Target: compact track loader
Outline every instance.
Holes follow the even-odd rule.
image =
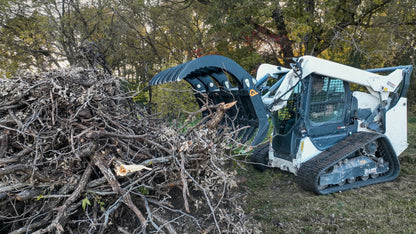
[[[320,194],[326,194],[393,180],[399,175],[400,169],[398,157],[407,147],[407,101],[406,96],[413,66],[401,66],[363,70],[310,56],[304,56],[294,60],[290,69],[263,63],[258,69],[255,79],[235,62],[228,58],[216,55],[208,55],[163,71],[152,78],[149,85],[185,80],[193,86],[197,100],[201,100],[203,94],[207,95],[213,104],[222,102],[226,103],[237,101],[235,106],[228,110],[222,124],[234,124],[234,126],[249,126],[239,136],[242,141],[250,141],[255,148],[252,154],[252,160],[255,167],[260,170],[264,170],[268,167],[276,167],[297,175],[299,184],[305,189]],[[269,142],[263,143],[269,129],[269,117],[274,128]]]

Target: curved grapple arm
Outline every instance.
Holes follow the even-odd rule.
[[[227,111],[226,119],[223,119],[222,124],[242,127],[249,126],[246,130],[240,132],[239,136],[242,142],[249,140],[255,135],[251,143],[252,146],[257,145],[263,141],[269,129],[269,124],[266,110],[263,104],[261,96],[259,91],[254,84],[255,79],[239,65],[231,59],[222,56],[214,55],[208,55],[174,67],[170,68],[159,73],[152,78],[149,84],[152,86],[170,82],[185,80],[190,83],[195,91],[195,95],[201,108],[203,103],[199,101],[205,93],[214,105],[222,102],[226,103],[237,101],[236,105]]]

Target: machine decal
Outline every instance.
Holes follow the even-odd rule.
[[[393,88],[393,90],[396,86],[396,85],[389,81],[388,80],[387,85]]]
[[[254,96],[258,94],[258,92],[257,92],[253,89],[251,89],[250,92],[250,96]]]

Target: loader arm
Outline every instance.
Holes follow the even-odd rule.
[[[311,56],[302,56],[296,60],[296,68],[289,71],[279,85],[276,93],[273,97],[273,102],[269,107],[272,112],[276,111],[282,108],[286,103],[285,101],[290,94],[292,88],[301,80],[307,77],[312,73],[330,77],[334,77],[347,82],[357,84],[366,87],[370,94],[380,99],[380,103],[390,98],[392,99],[388,108],[392,108],[400,98],[405,97],[409,86],[413,66],[409,65],[405,66],[401,66],[363,70],[345,65],[322,59]],[[294,72],[295,69],[301,70],[300,75]],[[391,97],[391,93],[397,94]]]
[[[207,95],[209,99],[214,105],[222,102],[226,103],[237,101],[236,105],[228,110],[226,116],[221,123],[224,125],[232,125],[236,127],[243,127],[248,126],[248,128],[240,132],[239,137],[243,143],[255,136],[250,145],[255,146],[262,142],[268,132],[269,124],[266,110],[263,104],[260,92],[255,84],[256,80],[238,64],[229,58],[217,55],[207,55],[180,65],[170,68],[159,73],[153,77],[149,83],[150,86],[158,85],[160,84],[185,80],[191,85],[195,92],[194,94],[200,106],[204,105],[203,101],[203,94]]]
[[[335,77],[341,80],[360,85],[366,87],[373,96],[380,97],[385,102],[391,93],[398,93],[400,97],[405,97],[409,85],[411,72],[413,68],[411,65],[407,66],[400,66],[385,68],[380,68],[365,70],[363,70],[334,62],[310,56],[302,56],[298,60],[302,69],[302,79],[312,73],[318,74],[330,77]],[[382,73],[387,75],[378,74]]]

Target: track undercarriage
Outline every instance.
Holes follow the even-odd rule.
[[[302,164],[298,172],[299,183],[304,189],[312,191],[318,194],[327,194],[351,189],[388,181],[395,179],[398,175],[400,171],[400,167],[398,159],[390,143],[384,135],[375,133],[364,132],[360,132],[354,134],[308,161]]]

